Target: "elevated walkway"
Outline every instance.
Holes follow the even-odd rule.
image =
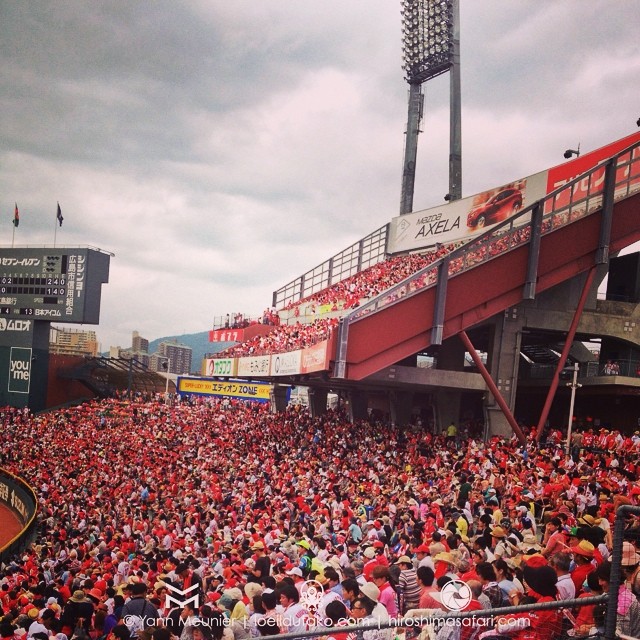
[[[559,373],[574,342],[576,326],[580,321],[580,334],[599,333],[617,338],[624,330],[623,324],[607,333],[603,317],[616,313],[615,303],[603,303],[601,318],[597,307],[581,318],[588,297],[595,302],[596,274],[604,278],[612,255],[640,240],[640,135],[635,134],[578,159],[518,182],[519,188],[528,193],[530,204],[483,233],[475,229],[467,232],[465,244],[342,317],[337,332],[310,353],[302,351],[228,360],[228,369],[248,377],[345,393],[354,415],[366,415],[366,392],[396,389],[403,394],[396,406],[408,407],[408,415],[397,418],[400,424],[416,409],[437,412],[437,406],[448,408],[433,421],[440,429],[446,420],[456,420],[463,400],[478,417],[480,409],[494,432],[506,432],[498,425],[500,412],[517,434],[519,429],[513,417],[524,329],[518,315],[531,310],[531,323],[544,332],[557,332],[556,343],[564,343],[548,394],[551,399],[558,388]],[[418,211],[409,222],[402,216],[376,232],[376,250],[366,254],[360,242],[276,292],[274,303],[291,304],[353,273],[354,264],[360,271],[367,256],[373,264],[381,260],[381,240],[400,253],[421,249],[415,245],[431,217]],[[466,210],[487,193],[461,201],[438,216],[457,216],[455,227],[469,225]],[[417,355],[425,354],[436,359],[436,368],[425,372],[417,366]],[[473,367],[464,366],[465,352],[472,356]],[[411,405],[411,393],[422,396],[418,404]],[[555,296],[548,319],[546,302]],[[572,358],[581,363],[584,355],[574,351]],[[624,311],[632,324],[636,312]]]
[[[358,381],[444,340],[474,327],[498,314],[555,286],[608,262],[609,252],[617,252],[640,239],[640,143],[636,143],[630,151],[620,153],[520,212],[470,244],[465,245],[437,263],[418,273],[342,319],[333,376]]]

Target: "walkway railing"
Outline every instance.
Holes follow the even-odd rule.
[[[586,606],[607,603],[609,598],[607,594],[585,598],[505,607],[484,610],[462,611],[447,611],[435,609],[415,610],[416,615],[393,619],[388,622],[372,622],[350,624],[346,626],[319,627],[306,631],[269,636],[279,640],[288,640],[326,636],[336,636],[345,637],[349,633],[354,633],[356,637],[361,640],[367,631],[386,629],[396,629],[400,630],[409,629],[419,632],[426,626],[430,632],[435,632],[443,626],[454,627],[470,626],[479,627],[484,631],[490,630],[495,622],[512,615],[536,611],[560,609],[569,610]],[[506,635],[490,636],[495,640],[502,640]],[[427,633],[426,638],[432,637],[431,633]]]
[[[272,304],[275,308],[280,309],[290,303],[296,302],[343,280],[386,259],[386,250],[389,224],[386,224],[322,263],[274,292]]]
[[[640,379],[640,359],[622,359],[615,361],[614,365],[609,365],[595,361],[586,362],[579,365],[578,378],[582,380],[597,377],[605,377],[622,376]],[[524,367],[520,367],[520,378],[525,380],[530,379],[549,379],[553,377],[556,368],[556,364],[534,364]],[[571,379],[573,375],[573,367],[565,367],[560,376],[561,379]]]
[[[542,214],[542,235],[546,235],[579,219],[592,214],[602,208],[605,183],[604,176],[609,165],[615,165],[615,178],[613,186],[613,201],[619,201],[640,190],[640,142],[635,144],[604,161],[494,227],[476,240],[459,247],[446,256],[412,275],[344,317],[344,323],[348,324],[382,308],[398,302],[436,284],[439,271],[445,264],[449,276],[457,275],[488,261],[529,241],[531,233],[531,220],[534,210],[541,206]]]

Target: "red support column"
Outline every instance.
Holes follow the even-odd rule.
[[[461,331],[459,335],[486,383],[495,399],[521,444],[526,446],[526,438],[516,421],[503,397],[501,395],[491,376],[474,347],[465,331]]]
[[[562,352],[553,376],[551,384],[537,427],[536,436],[536,442],[539,443],[542,433],[544,425],[548,417],[550,410],[559,382],[560,373],[565,365],[568,354],[574,339],[583,310],[596,273],[596,268],[594,265],[589,272],[586,279],[581,296],[572,320]]]

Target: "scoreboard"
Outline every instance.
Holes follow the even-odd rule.
[[[12,248],[0,250],[0,322],[16,319],[99,324],[101,284],[108,282],[110,254],[94,248]]]

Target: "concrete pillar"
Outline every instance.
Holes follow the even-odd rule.
[[[368,397],[366,393],[359,390],[355,389],[348,392],[348,405],[349,421],[354,422],[357,420],[364,420],[368,418]]]
[[[287,408],[288,396],[289,387],[285,385],[279,385],[275,384],[274,387],[271,398],[271,412],[276,413],[284,412]]]
[[[391,421],[394,425],[405,426],[410,424],[413,405],[413,398],[414,394],[410,392],[394,391],[389,392],[390,415]]]
[[[502,436],[506,438],[511,438],[513,434],[513,430],[510,425],[501,409],[496,405],[492,407],[488,407],[486,413],[488,422],[487,437],[496,436]]]
[[[322,415],[326,412],[328,391],[325,389],[313,388],[309,388],[308,393],[309,403],[309,407],[312,417],[317,417]]]
[[[515,406],[520,356],[521,339],[524,313],[520,305],[508,309],[496,317],[493,328],[493,339],[488,350],[488,360],[487,367],[497,387],[511,412],[515,411]],[[488,435],[512,435],[512,430],[498,406],[491,393],[487,393],[485,399],[485,407],[489,422]]]
[[[436,432],[441,433],[446,430],[447,426],[453,422],[459,427],[460,421],[460,409],[462,392],[453,390],[439,390],[435,392],[436,412]]]

